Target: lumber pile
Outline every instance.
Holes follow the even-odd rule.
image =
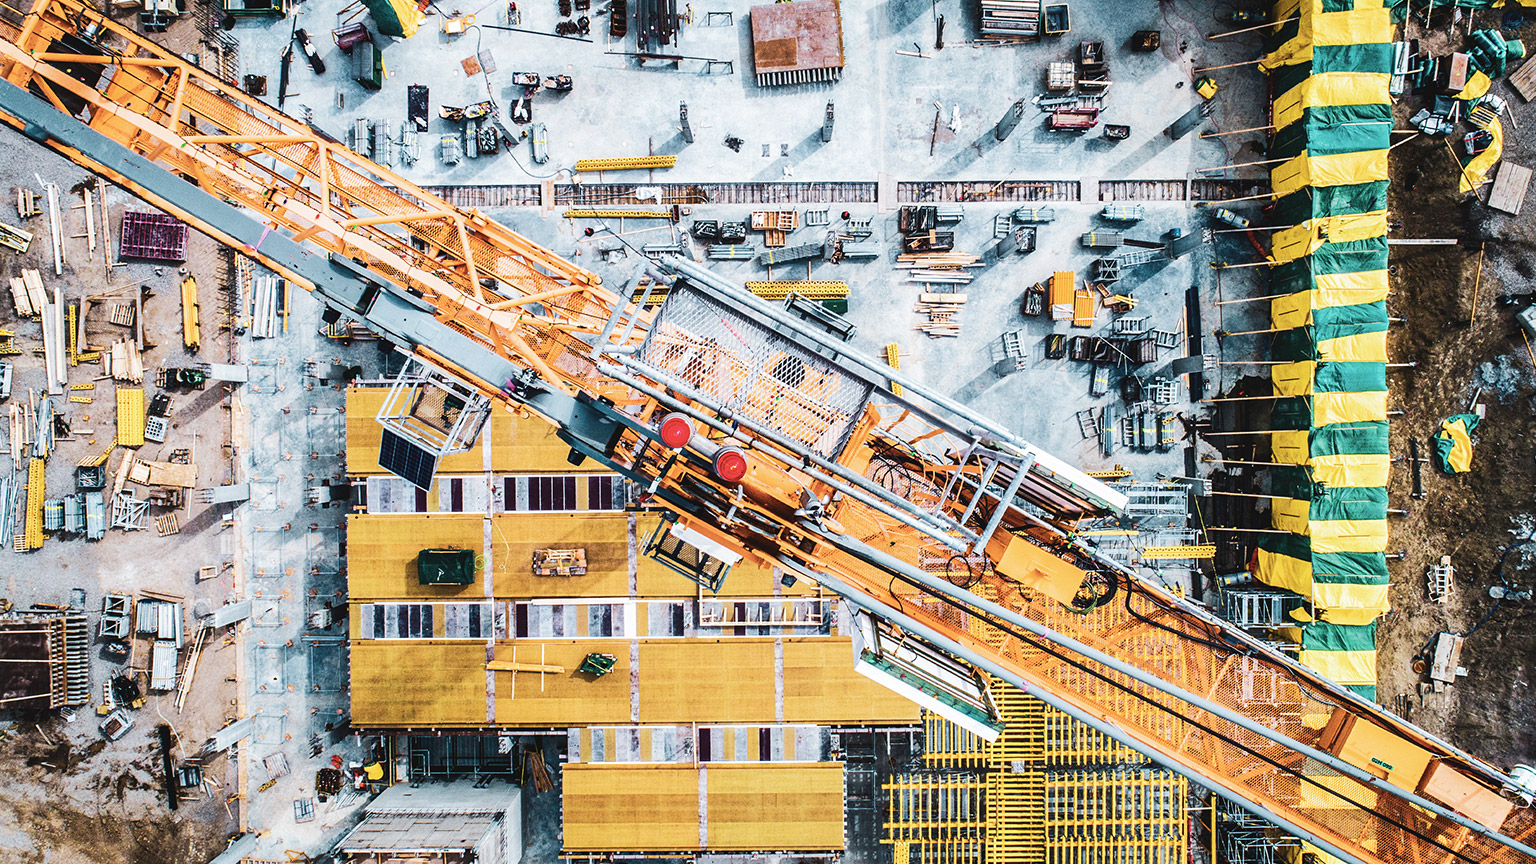
[[[47,299],[45,290],[38,269],[23,269],[20,277],[11,277],[10,284],[13,303],[18,317],[26,318],[37,317],[41,314]]]
[[[960,325],[954,319],[966,302],[968,294],[962,293],[950,293],[922,292],[919,297],[915,312],[927,316],[928,320],[915,326],[915,330],[925,333],[932,338],[959,337]]]
[[[25,455],[32,445],[32,434],[36,426],[36,418],[35,409],[30,400],[26,403],[14,404],[9,407],[9,435],[10,453],[13,466],[21,466]]]
[[[113,343],[110,349],[101,355],[104,373],[118,381],[130,383],[142,383],[144,375],[143,359],[136,342],[131,339],[124,339]]]
[[[906,253],[898,256],[896,267],[907,271],[907,281],[930,284],[967,284],[974,278],[967,270],[982,266],[978,257],[965,252]]]

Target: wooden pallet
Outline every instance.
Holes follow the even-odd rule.
[[[1508,76],[1507,80],[1511,87],[1527,102],[1531,101],[1536,95],[1536,58],[1532,58],[1521,65],[1519,69]]]
[[[1500,163],[1487,203],[1490,208],[1518,216],[1523,206],[1523,201],[1531,181],[1532,169],[1505,160]]]
[[[179,518],[176,513],[172,513],[156,517],[155,522],[157,532],[160,537],[169,536],[179,534],[181,529]]]

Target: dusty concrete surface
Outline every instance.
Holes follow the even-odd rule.
[[[209,761],[204,774],[214,785],[191,791],[176,812],[170,811],[160,787],[160,759],[154,731],[167,722],[174,732],[178,762],[196,754],[206,738],[234,715],[236,650],[219,631],[208,641],[182,709],[175,708],[175,693],[149,694],[145,706],[131,713],[135,726],[119,741],[107,743],[97,731],[98,717],[90,705],[71,710],[72,721],[53,714],[8,717],[0,753],[0,770],[8,779],[0,790],[0,859],[22,862],[202,861],[221,850],[237,822],[224,801],[238,785],[233,762],[222,757]],[[3,549],[3,594],[21,611],[35,604],[68,604],[72,589],[83,589],[93,634],[104,594],[154,591],[186,597],[188,623],[196,610],[210,611],[235,596],[229,569],[233,548],[220,511],[190,501],[178,513],[182,532],[161,538],[154,528],[130,533],[111,529],[101,542],[52,535],[40,550],[22,554]],[[119,302],[143,284],[155,292],[143,306],[153,347],[144,354],[148,390],[158,367],[227,358],[231,335],[217,324],[216,245],[195,234],[186,265],[199,276],[200,299],[205,310],[202,349],[194,358],[182,348],[178,267],[132,262],[106,270],[101,237],[93,254],[85,238],[84,211],[63,209],[66,263],[63,276],[53,275],[47,214],[21,224],[36,235],[28,253],[0,255],[0,279],[6,284],[24,268],[40,269],[47,286],[61,285],[69,300],[112,293]],[[137,451],[145,459],[166,459],[172,449],[194,449],[202,483],[226,483],[231,469],[225,450],[231,429],[225,391],[211,383],[205,391],[173,395],[169,418],[173,427],[164,445],[150,444]],[[50,497],[74,492],[74,466],[106,449],[115,437],[115,382],[101,379],[100,365],[84,364],[69,369],[69,383],[95,387],[71,393],[94,401],[66,404],[74,435],[59,440],[46,472]],[[40,147],[12,147],[0,149],[0,188],[38,188],[38,175],[60,185],[62,209],[78,203],[87,173]],[[8,297],[0,307],[0,327],[14,332],[22,354],[6,359],[15,364],[12,394],[2,411],[44,388],[39,322],[18,319]],[[98,346],[132,331],[108,322],[100,304],[87,317],[87,345]],[[100,654],[100,643],[92,645],[93,703],[101,704],[101,685],[125,668]],[[113,236],[123,211],[152,209],[115,188],[106,188]],[[148,668],[148,641],[138,639],[129,665]],[[197,572],[208,565],[221,574],[198,584]],[[12,203],[3,221],[19,222]]]

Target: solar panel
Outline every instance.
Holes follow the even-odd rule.
[[[392,431],[383,429],[378,463],[380,467],[425,491],[430,490],[436,467],[436,458],[434,454]]]

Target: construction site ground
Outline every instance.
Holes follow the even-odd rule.
[[[98,731],[101,686],[123,666],[102,655],[99,641],[91,647],[93,706],[8,717],[0,747],[0,859],[21,862],[134,862],[174,864],[206,860],[221,849],[236,826],[235,812],[224,805],[237,786],[235,764],[221,757],[204,768],[211,785],[189,791],[177,810],[170,810],[162,791],[157,724],[171,725],[178,760],[195,755],[207,737],[235,716],[237,653],[220,632],[209,641],[180,710],[174,692],[148,693],[145,706],[129,712],[135,724],[125,737],[108,743]],[[104,594],[153,592],[184,597],[187,621],[235,597],[233,535],[223,524],[223,511],[191,501],[177,512],[181,533],[160,537],[154,525],[134,533],[111,529],[100,542],[51,536],[41,549],[25,554],[2,550],[3,594],[20,611],[36,604],[68,604],[73,589],[83,589],[94,635]],[[138,261],[108,268],[100,235],[94,253],[88,247],[80,191],[93,180],[88,173],[41,147],[12,145],[0,150],[0,190],[21,186],[40,191],[39,175],[58,185],[67,264],[61,277],[53,272],[47,212],[21,224],[35,235],[27,254],[0,254],[0,280],[19,275],[23,268],[37,268],[50,289],[60,284],[67,299],[113,294],[113,301],[132,303],[132,291],[147,285],[154,293],[144,304],[146,335],[156,346],[145,351],[146,386],[151,392],[158,367],[228,359],[231,334],[220,328],[215,315],[205,313],[201,351],[190,356],[182,346],[179,268]],[[173,395],[167,441],[136,450],[145,459],[166,459],[173,448],[193,450],[201,484],[216,485],[230,481],[228,391],[213,381],[204,390]],[[74,434],[59,439],[46,473],[50,496],[74,492],[74,467],[111,447],[115,434],[115,381],[103,379],[100,365],[83,363],[68,370],[70,384],[95,386],[69,393],[93,401],[66,405]],[[17,320],[10,302],[0,305],[0,327],[16,333],[12,396],[2,411],[45,389],[39,323]],[[218,309],[213,277],[219,250],[213,242],[194,233],[185,266],[199,275],[200,298],[207,313]],[[87,344],[94,347],[133,333],[107,321],[105,305],[98,304],[87,318]],[[124,211],[152,209],[109,185],[106,198],[114,227]],[[128,665],[149,668],[149,641],[137,638]],[[216,567],[218,576],[198,582],[200,568]],[[16,225],[15,209],[0,218]],[[151,516],[169,515],[174,511],[155,509]],[[119,447],[109,467],[126,451]]]
[[[401,173],[425,186],[533,186],[578,159],[676,153],[675,170],[585,178],[591,184],[861,182],[910,197],[781,206],[872,218],[885,253],[877,262],[762,267],[751,262],[714,265],[732,278],[847,280],[861,349],[899,343],[903,370],[1002,420],[1047,451],[1090,469],[1122,464],[1144,480],[1187,473],[1186,441],[1168,452],[1104,454],[1080,432],[1076,412],[1118,400],[1089,397],[1089,365],[1043,358],[1046,335],[1101,333],[1111,318],[1103,309],[1093,330],[1019,315],[1022,290],[1062,269],[1084,275],[1096,256],[1077,236],[1109,226],[1096,213],[1118,195],[1159,196],[1183,184],[1178,200],[1141,200],[1148,217],[1125,233],[1148,239],[1220,226],[1188,200],[1193,181],[1222,175],[1263,182],[1261,168],[1206,175],[1198,169],[1262,159],[1258,134],[1172,140],[1163,130],[1199,104],[1188,85],[1193,69],[1252,60],[1258,35],[1205,43],[1222,3],[1139,4],[1131,21],[1121,3],[1075,3],[1069,37],[1023,47],[960,45],[976,28],[974,4],[844,3],[847,68],[839,84],[770,89],[752,83],[747,3],[719,4],[735,16],[731,27],[707,28],[704,7],[684,30],[683,53],[734,59],[733,74],[709,74],[702,63],[642,67],[604,43],[607,19],[594,18],[594,44],[483,29],[456,39],[440,34],[433,16],[416,38],[383,47],[391,78],[373,95],[352,82],[327,35],[341,0],[323,0],[298,9],[332,71],[318,79],[299,58],[287,107],[341,140],[356,117],[403,122],[407,84],[431,84],[433,121],[421,161]],[[204,862],[238,829],[265,831],[263,855],[323,851],[364,800],[350,794],[320,805],[315,821],[298,822],[292,803],[312,796],[316,768],[365,755],[345,733],[345,648],[340,627],[311,627],[309,616],[344,600],[342,509],[309,506],[312,488],[340,477],[344,430],[339,383],[311,373],[336,361],[375,377],[389,366],[372,341],[342,345],[317,335],[318,305],[295,291],[279,338],[233,340],[219,310],[220,250],[194,231],[187,267],[199,278],[205,337],[195,357],[181,349],[176,267],[107,266],[78,239],[67,240],[66,296],[81,297],[122,286],[149,285],[147,369],[189,361],[247,363],[252,382],[230,393],[218,384],[173,398],[171,448],[193,448],[201,486],[250,481],[252,501],[232,512],[192,502],[175,536],[111,531],[100,543],[53,539],[33,554],[4,552],[5,595],[17,605],[65,602],[77,586],[94,614],[104,592],[150,590],[186,596],[189,614],[250,598],[253,618],[241,636],[211,639],[181,712],[171,694],[151,695],[127,738],[102,746],[91,707],[73,719],[14,717],[0,749],[0,858],[22,861]],[[1442,417],[1463,411],[1481,386],[1487,412],[1472,473],[1452,479],[1425,469],[1427,498],[1411,500],[1407,463],[1395,465],[1391,501],[1411,512],[1392,521],[1394,613],[1380,627],[1380,701],[1408,693],[1409,718],[1502,765],[1529,760],[1535,721],[1524,708],[1529,670],[1508,660],[1536,649],[1526,605],[1504,602],[1466,642],[1467,677],[1445,693],[1424,693],[1411,662],[1438,631],[1466,632],[1486,616],[1503,546],[1536,530],[1536,416],[1530,354],[1499,295],[1522,291],[1536,269],[1536,229],[1458,197],[1455,166],[1442,140],[1417,139],[1392,153],[1394,237],[1458,237],[1461,247],[1394,247],[1392,361],[1420,364],[1392,375],[1393,456],[1405,456],[1410,435],[1424,447]],[[931,339],[913,330],[916,288],[894,267],[897,205],[947,195],[943,182],[1075,181],[1077,201],[1038,201],[1057,210],[1029,256],[989,257],[993,218],[1021,202],[967,201],[955,247],[982,255],[956,339]],[[1259,257],[1246,233],[1216,233],[1213,243],[1180,260],[1141,267],[1123,282],[1140,301],[1134,314],[1182,336],[1150,369],[1189,352],[1186,289],[1200,287],[1201,350],[1234,365],[1266,356],[1264,339],[1210,335],[1267,327],[1267,304],[1212,305],[1266,293],[1262,268],[1211,269],[1212,262],[1249,263]],[[481,49],[498,58],[491,88],[505,112],[511,71],[575,75],[574,93],[535,98],[535,120],[550,124],[552,162],[535,167],[526,147],[445,167],[431,149],[454,126],[435,118],[437,107],[485,99],[484,77],[466,78],[458,62]],[[1045,62],[1070,59],[1081,39],[1104,38],[1115,82],[1105,119],[1132,125],[1130,141],[1048,133],[1033,111],[1005,143],[990,137],[1010,101],[1042,94]],[[488,214],[621,286],[644,261],[639,246],[676,241],[683,227],[661,221],[564,219],[565,204],[542,207],[482,205]],[[233,717],[256,718],[239,756],[213,757],[205,775],[218,784],[170,813],[156,787],[154,725],[169,722],[185,757]],[[88,174],[10,131],[2,133],[0,190],[52,180],[67,208]],[[70,405],[75,428],[96,430],[62,442],[49,467],[49,489],[71,490],[74,462],[104,450],[112,435],[111,382],[97,382],[94,403]],[[1264,79],[1249,66],[1214,73],[1222,87],[1209,128],[1245,129],[1266,124]],[[266,75],[274,103],[280,54],[292,20],[245,19],[234,27],[245,72]],[[18,332],[16,396],[42,384],[39,329],[2,306],[0,325]],[[52,285],[46,215],[25,224],[38,236],[26,256],[0,252],[0,279],[35,266]],[[1425,600],[1423,571],[1444,553],[1458,566],[1457,592],[1444,607]],[[771,204],[687,204],[694,218],[740,219]],[[160,39],[179,52],[207,51],[191,15]],[[1032,349],[1022,369],[1000,355],[1002,333],[1022,328]],[[1162,29],[1161,53],[1131,55],[1123,43],[1140,27]],[[553,3],[523,4],[522,27],[549,32],[557,19]],[[1217,366],[1206,396],[1264,367]],[[685,146],[676,128],[678,102],[688,102],[697,143]],[[1506,156],[1530,165],[1536,150],[1510,129]],[[1532,587],[1518,552],[1502,568],[1512,586]],[[109,186],[113,231],[123,208],[149,209]],[[947,15],[948,48],[933,50],[934,13]],[[819,141],[827,101],[838,110],[832,143]],[[65,210],[66,234],[82,233],[81,211]],[[274,778],[265,757],[281,753],[290,771]],[[1171,409],[1190,417],[1202,410],[1183,394]],[[1500,83],[1519,120],[1536,116]],[[818,242],[821,229],[801,229],[789,242]],[[92,674],[98,691],[111,665],[99,657]],[[535,860],[553,859],[559,848],[546,836]],[[100,373],[77,366],[69,381],[84,384]],[[745,139],[739,153],[723,146],[727,134]],[[218,577],[198,583],[198,568],[212,565]],[[1495,363],[1493,378],[1479,383],[1482,363]],[[1232,206],[1256,218],[1255,203]]]
[[[1389,335],[1389,351],[1393,362],[1418,363],[1390,377],[1393,457],[1407,457],[1410,438],[1418,440],[1422,455],[1445,417],[1474,410],[1474,399],[1486,411],[1476,431],[1476,450],[1471,472],[1451,477],[1423,465],[1425,499],[1413,500],[1410,464],[1398,462],[1389,489],[1392,506],[1408,509],[1408,516],[1392,519],[1389,548],[1405,556],[1393,565],[1392,611],[1378,629],[1379,700],[1392,707],[1395,698],[1413,721],[1503,766],[1529,761],[1536,752],[1536,717],[1529,710],[1531,669],[1524,661],[1536,651],[1536,623],[1530,602],[1494,600],[1490,586],[1529,590],[1534,584],[1532,546],[1505,551],[1536,532],[1530,489],[1536,483],[1536,395],[1530,344],[1513,318],[1536,270],[1536,231],[1528,213],[1516,218],[1484,207],[1487,186],[1477,196],[1458,193],[1459,170],[1443,138],[1418,137],[1392,151],[1391,217],[1402,224],[1392,235],[1406,238],[1456,238],[1458,246],[1394,246],[1390,314],[1399,317]],[[1433,641],[1441,631],[1467,636],[1461,659],[1468,676],[1436,693],[1414,661],[1432,654]],[[1505,120],[1504,159],[1524,166],[1536,162],[1536,146],[1519,127],[1536,128],[1536,112],[1507,83],[1498,82],[1492,92],[1510,101],[1511,117]],[[1455,591],[1443,606],[1428,600],[1426,570],[1448,554],[1456,570]],[[1449,51],[1454,43],[1441,27],[1423,35],[1434,51]],[[1412,110],[1399,104],[1399,128]]]

